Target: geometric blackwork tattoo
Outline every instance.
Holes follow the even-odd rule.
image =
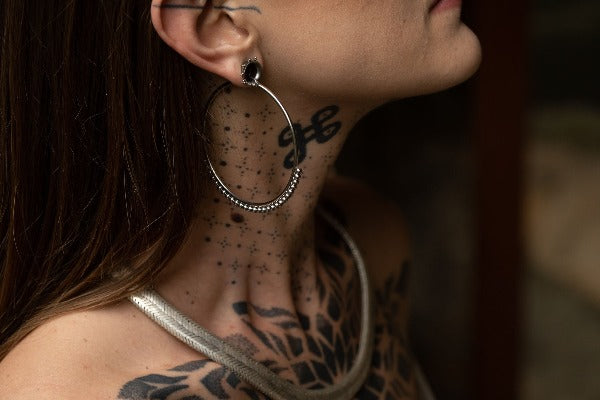
[[[249,329],[250,335],[235,334],[223,339],[252,357],[283,378],[306,389],[319,389],[338,382],[352,367],[358,347],[358,338],[360,334],[360,284],[349,249],[333,229],[323,226],[318,253],[322,266],[318,272],[314,297],[320,311],[310,316],[280,307],[254,304],[242,301],[231,304],[232,310]],[[354,398],[360,400],[392,400],[413,398],[415,379],[406,333],[401,329],[403,316],[398,313],[406,303],[410,264],[406,262],[395,275],[388,278],[383,286],[375,289],[375,344],[368,379]],[[227,399],[242,395],[250,399],[263,400],[268,398],[226,368],[208,359],[204,359],[184,364],[163,372],[148,374],[126,383],[119,391],[118,399],[131,400],[147,399],[174,400]]]

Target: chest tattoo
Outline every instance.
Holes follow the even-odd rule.
[[[358,339],[360,332],[360,283],[349,252],[343,241],[332,232],[326,232],[319,254],[323,266],[317,275],[314,297],[320,311],[311,316],[283,308],[242,302],[232,304],[232,309],[251,333],[246,335],[234,334],[223,339],[250,355],[284,379],[308,389],[319,389],[335,383],[352,368],[358,347]],[[413,399],[415,394],[412,359],[404,331],[401,327],[406,314],[409,263],[405,263],[394,276],[389,277],[383,286],[376,289],[375,342],[370,373],[365,384],[355,397],[359,400],[377,400]],[[224,367],[208,359],[204,359],[180,365],[164,372],[145,375],[127,383],[119,390],[118,399],[133,400],[148,399],[173,400],[228,399],[243,393],[250,399],[269,399]]]

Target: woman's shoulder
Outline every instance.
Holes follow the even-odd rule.
[[[53,319],[42,325],[23,340],[0,364],[0,399],[23,400],[39,400],[122,399],[137,400],[149,398],[165,398],[174,393],[201,393],[204,399],[226,398],[215,395],[212,383],[216,376],[220,376],[224,368],[217,363],[204,359],[185,345],[173,338],[128,302],[124,301],[114,306],[108,306],[97,310],[77,311]],[[232,390],[226,395],[233,400],[248,400],[247,392]],[[233,384],[233,377],[228,382]],[[197,398],[190,394],[190,398]]]
[[[327,185],[324,191],[324,199],[332,202],[340,211],[340,217],[345,224],[349,233],[354,239],[362,254],[371,279],[371,286],[374,292],[375,320],[379,327],[379,349],[384,355],[388,350],[386,343],[395,343],[402,347],[407,343],[410,306],[411,248],[407,226],[400,208],[394,202],[363,183],[355,180],[336,176]],[[389,342],[388,338],[397,338],[399,342]]]
[[[359,180],[336,175],[328,179],[323,191],[323,199],[338,209],[349,233],[354,239],[362,253],[368,268],[372,273],[373,284],[376,288],[386,284],[390,277],[401,274],[412,258],[410,238],[403,214],[399,206],[393,201]]]
[[[46,399],[115,398],[109,386],[104,384],[121,375],[127,368],[127,326],[123,324],[125,308],[122,304],[95,310],[71,312],[54,318],[42,324],[21,341],[0,363],[0,399]],[[135,339],[130,337],[132,344]]]

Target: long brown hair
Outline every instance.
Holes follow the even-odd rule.
[[[150,0],[42,0],[3,0],[0,14],[0,361],[25,336],[49,318],[66,312],[110,304],[149,284],[182,243],[206,179],[202,165],[202,143],[193,127],[201,127],[197,110],[205,76],[159,40],[150,23]]]

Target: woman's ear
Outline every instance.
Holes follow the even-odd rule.
[[[193,64],[207,71],[220,76],[233,83],[241,86],[241,64],[250,58],[257,57],[261,63],[262,59],[258,46],[258,34],[252,23],[254,14],[259,15],[261,11],[236,8],[234,4],[236,0],[206,0],[204,4],[199,6],[199,0],[155,0],[152,4],[151,16],[153,25],[160,37],[172,48]]]

